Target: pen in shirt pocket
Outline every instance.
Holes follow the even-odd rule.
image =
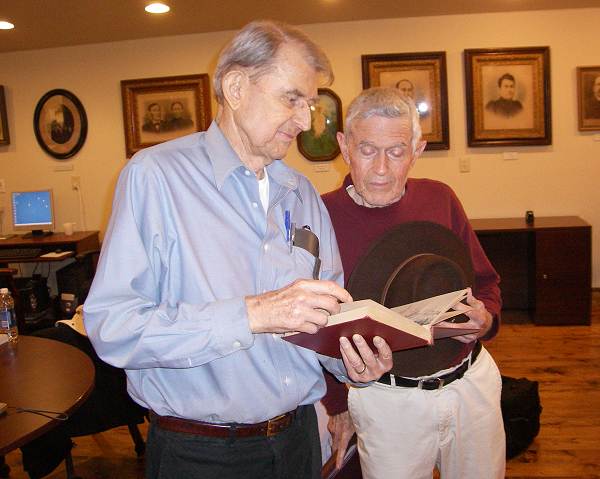
[[[291,253],[292,249],[292,227],[290,211],[289,210],[285,210],[284,216],[284,220],[286,235],[286,241],[289,247]]]

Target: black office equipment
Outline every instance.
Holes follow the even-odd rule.
[[[23,312],[25,321],[30,322],[38,320],[41,316],[45,314],[50,306],[50,296],[46,278],[39,275],[34,275],[31,277],[15,277],[14,279],[21,301],[21,305]]]
[[[98,253],[99,252],[95,250],[86,254],[81,254],[76,257],[76,261],[65,266],[56,271],[56,276],[58,292],[61,299],[68,298],[71,305],[68,312],[63,309],[64,317],[71,317],[76,307],[84,302],[90,289],[95,267],[94,263]],[[61,307],[65,306],[61,304]]]
[[[19,262],[18,260],[22,259],[26,259],[35,258],[39,257],[42,252],[42,248],[5,248],[0,250],[0,262],[13,262],[12,259],[15,262]]]

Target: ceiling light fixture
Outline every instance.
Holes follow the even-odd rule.
[[[6,21],[0,21],[0,30],[7,30],[14,29],[14,24],[11,23]]]
[[[166,13],[170,11],[170,7],[167,5],[163,3],[157,2],[149,4],[145,7],[145,11],[149,13],[156,14],[161,14]]]

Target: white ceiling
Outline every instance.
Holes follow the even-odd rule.
[[[0,52],[4,52],[134,39],[237,29],[252,19],[270,18],[298,25],[305,24],[388,18],[492,12],[570,8],[600,7],[600,0],[354,0],[165,0],[171,7],[171,12],[164,15],[149,15],[142,9],[151,0],[0,0],[0,19],[15,23],[16,29],[8,31],[0,30]]]

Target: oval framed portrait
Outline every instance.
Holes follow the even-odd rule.
[[[72,157],[83,147],[87,134],[87,118],[83,105],[73,93],[63,89],[57,89],[47,92],[39,101],[34,112],[34,130],[37,141],[43,150],[51,156],[57,159],[66,159]]]
[[[327,161],[335,159],[339,155],[340,151],[336,136],[337,132],[342,131],[342,111],[341,101],[337,94],[330,89],[326,88],[318,88],[318,101],[310,107],[311,113],[311,127],[309,131],[304,131],[297,136],[297,143],[298,149],[302,155],[311,161]]]

